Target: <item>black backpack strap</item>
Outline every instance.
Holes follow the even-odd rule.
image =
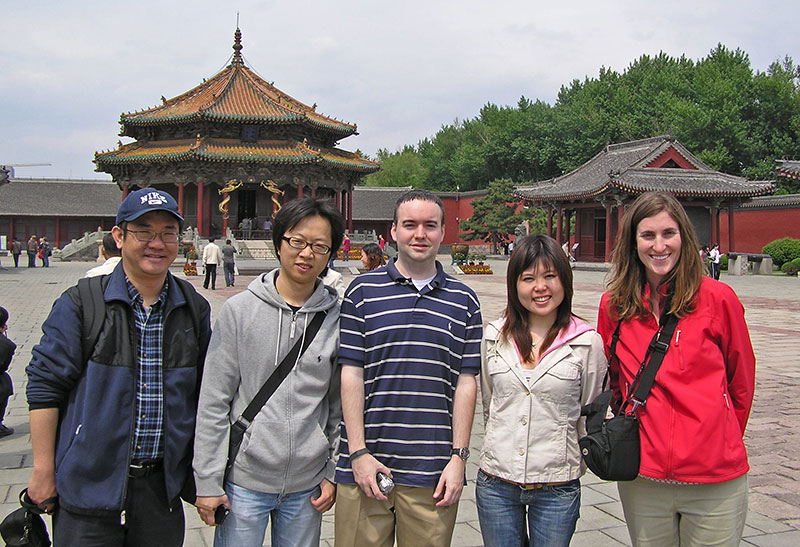
[[[82,332],[82,359],[84,364],[89,360],[92,351],[96,344],[105,319],[105,306],[104,293],[111,275],[104,275],[79,279],[77,286],[78,294],[80,301],[82,320],[81,328]]]
[[[172,275],[172,279],[178,283],[178,287],[182,290],[183,294],[188,306],[196,336],[200,336],[200,330],[199,326],[201,301],[205,302],[205,299],[196,291],[191,283]]]

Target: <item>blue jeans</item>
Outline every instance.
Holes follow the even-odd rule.
[[[235,268],[235,263],[224,262],[223,265],[226,286],[234,286]]]
[[[578,479],[562,485],[526,490],[515,485],[487,475],[483,471],[479,471],[476,483],[476,500],[480,525],[485,547],[504,546],[519,546],[528,545],[527,540],[529,536],[531,546],[567,547],[573,535],[580,512],[580,483]],[[528,524],[526,534],[526,513]]]
[[[320,496],[320,486],[305,491],[282,494],[263,493],[250,490],[235,484],[228,482],[225,489],[232,509],[223,524],[216,527],[214,543],[214,547],[259,547],[263,544],[267,527],[272,517],[271,541],[272,547],[298,547],[302,546],[315,547],[319,546],[322,515],[311,506],[310,498]]]

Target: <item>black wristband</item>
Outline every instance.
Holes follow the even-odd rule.
[[[371,452],[366,447],[356,451],[350,455],[349,459],[351,462],[357,458]]]

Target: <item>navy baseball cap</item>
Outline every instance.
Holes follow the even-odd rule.
[[[180,222],[184,221],[183,217],[179,214],[178,205],[175,199],[169,194],[163,191],[150,188],[143,188],[129,194],[121,204],[116,217],[116,224],[132,221],[147,213],[154,211],[165,211],[175,216]]]

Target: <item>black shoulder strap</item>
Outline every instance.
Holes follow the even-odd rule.
[[[174,276],[172,276],[172,279],[177,282],[183,293],[184,297],[187,302],[192,320],[194,331],[196,336],[200,336],[199,322],[200,318],[200,312],[198,299],[203,299],[203,297],[195,290],[193,285],[187,281]]]
[[[84,365],[89,359],[96,343],[105,320],[105,308],[104,293],[111,275],[104,275],[79,279],[77,286],[81,303],[82,319],[82,357]]]
[[[301,339],[297,341],[290,351],[267,380],[254,398],[241,415],[234,425],[245,430],[268,400],[277,389],[313,340],[328,313],[321,311],[316,313]]]
[[[633,404],[631,412],[635,411],[637,407],[644,404],[666,353],[669,348],[673,334],[677,325],[678,318],[669,312],[672,296],[670,292],[664,304],[659,322],[660,326],[650,343],[647,352],[629,392],[629,398],[623,406],[624,409],[630,400]]]

